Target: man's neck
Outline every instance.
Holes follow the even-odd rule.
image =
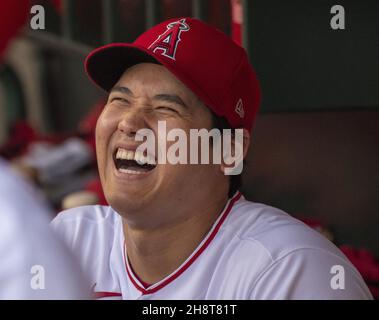
[[[143,282],[151,284],[158,282],[172,273],[188,258],[201,242],[209,231],[227,203],[228,197],[224,196],[205,208],[192,208],[192,214],[187,214],[183,215],[183,219],[172,225],[166,226],[161,226],[155,229],[134,228],[129,226],[124,218],[123,224],[127,255],[130,263],[135,273]]]

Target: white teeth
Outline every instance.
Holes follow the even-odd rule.
[[[116,154],[116,159],[120,159],[131,160],[133,159],[133,154],[130,155],[128,151],[124,149],[119,148]]]
[[[134,160],[134,153],[133,151],[125,150],[124,151],[124,158],[126,158],[128,160]]]
[[[135,152],[133,151],[128,150],[121,148],[120,147],[117,151],[116,155],[116,159],[133,160],[134,160],[135,154]]]
[[[141,151],[136,151],[127,150],[122,148],[118,148],[116,155],[116,159],[133,160],[134,160],[139,164],[149,164],[154,165],[156,164],[155,160],[153,156],[149,155],[146,158]]]
[[[144,174],[144,172],[136,171],[128,169],[124,169],[120,168],[119,171],[123,173],[130,174],[138,175],[140,174]]]

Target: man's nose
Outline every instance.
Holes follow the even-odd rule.
[[[134,138],[139,130],[142,129],[147,128],[147,125],[144,113],[142,110],[136,110],[134,111],[129,111],[124,114],[118,125],[118,130],[122,132],[124,134],[131,138]]]

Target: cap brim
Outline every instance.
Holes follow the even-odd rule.
[[[126,69],[136,64],[145,62],[156,63],[162,63],[145,49],[132,44],[116,43],[101,47],[91,52],[86,59],[85,64],[85,70],[89,77],[94,83],[107,92],[110,91],[120,78]]]
[[[169,59],[164,59],[161,54],[157,54],[147,49],[134,44],[120,43],[114,43],[96,49],[90,53],[86,59],[85,64],[86,73],[93,82],[105,91],[109,92],[119,80],[125,71],[127,69],[136,64],[147,62],[161,64],[169,71],[180,81],[196,94],[206,105],[210,106],[214,105],[208,97],[196,84],[191,78],[186,75],[178,66]],[[223,116],[217,110],[217,108],[212,109],[217,115]]]

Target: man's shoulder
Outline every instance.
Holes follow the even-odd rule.
[[[225,229],[229,229],[235,236],[239,242],[244,243],[244,247],[250,247],[246,244],[249,244],[257,250],[258,248],[263,251],[269,256],[271,261],[275,261],[293,252],[306,250],[321,250],[345,259],[344,255],[340,251],[336,246],[318,232],[309,227],[302,222],[279,209],[265,204],[248,201],[242,198],[235,205],[226,224]]]
[[[224,247],[221,265],[227,265],[227,274],[221,274],[225,278],[229,274],[230,281],[225,281],[225,285],[232,291],[235,283],[239,283],[242,278],[244,284],[240,286],[239,297],[257,299],[329,299],[347,299],[356,298],[369,299],[371,296],[359,273],[335,245],[319,233],[293,217],[281,210],[264,204],[251,202],[241,198],[234,206],[222,229]],[[331,271],[335,265],[343,268],[346,280],[349,284],[349,290],[337,291],[330,287]]]

